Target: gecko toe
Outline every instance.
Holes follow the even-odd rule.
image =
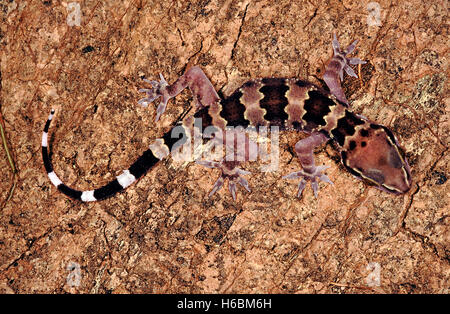
[[[216,193],[216,192],[222,188],[224,181],[224,179],[221,175],[216,181],[214,185],[213,184],[213,189],[211,191],[208,196],[210,197]]]
[[[354,71],[349,65],[345,65],[344,68],[345,72],[350,76],[357,78],[358,78],[357,74]]]
[[[322,173],[326,169],[331,166],[319,166],[312,169],[311,173],[302,170],[288,174],[288,175],[283,176],[283,179],[296,179],[300,178],[301,179],[298,186],[297,198],[301,198],[302,193],[307,184],[307,181],[310,181],[315,196],[317,199],[319,189],[318,185],[318,181],[322,181],[330,184],[334,184],[333,183],[328,176]]]
[[[363,60],[362,60],[358,58],[349,58],[347,59],[349,64],[354,65],[361,64],[365,64],[368,62]]]
[[[298,189],[297,196],[300,200],[303,191],[306,186],[307,183],[306,180],[302,179],[301,180],[298,185]]]

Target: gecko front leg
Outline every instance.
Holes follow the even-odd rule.
[[[346,48],[342,50],[335,34],[334,33],[332,42],[333,52],[333,56],[326,68],[323,78],[328,87],[330,91],[338,100],[342,102],[348,106],[348,101],[346,98],[341,86],[341,81],[343,81],[343,74],[344,70],[349,76],[358,77],[351,67],[348,65],[364,64],[367,62],[362,60],[358,58],[347,58],[346,56],[352,52],[355,48],[358,40],[356,40]]]
[[[176,97],[181,91],[187,87],[189,87],[195,98],[197,110],[201,108],[209,106],[216,102],[220,99],[216,91],[210,81],[202,70],[197,65],[188,70],[173,83],[174,84],[169,85],[161,73],[160,76],[160,81],[151,81],[144,78],[144,81],[150,84],[152,88],[144,89],[140,89],[139,92],[143,92],[147,94],[147,97],[141,99],[137,102],[145,107],[146,107],[156,99],[161,97],[161,101],[158,107],[155,122],[157,122],[162,114],[165,110],[168,102],[171,98]]]
[[[298,190],[297,197],[300,198],[304,188],[306,187],[307,181],[311,181],[311,183],[315,197],[317,197],[318,191],[318,183],[315,179],[333,184],[331,180],[326,175],[322,173],[325,169],[329,168],[329,166],[317,166],[315,165],[313,152],[314,148],[326,142],[328,139],[324,134],[317,132],[311,134],[308,138],[303,139],[296,143],[295,150],[303,169],[299,171],[289,174],[283,177],[285,179],[296,179],[300,178],[301,180],[298,186]]]

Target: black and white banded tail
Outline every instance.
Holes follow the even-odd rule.
[[[50,180],[55,187],[62,193],[74,199],[86,202],[90,202],[108,198],[123,190],[139,179],[150,169],[158,163],[162,159],[168,155],[172,147],[178,139],[171,137],[171,131],[167,132],[162,138],[158,139],[126,170],[125,170],[113,180],[102,187],[93,190],[79,191],[71,188],[63,183],[54,171],[49,155],[48,138],[48,131],[55,112],[56,110],[52,109],[44,128],[42,136],[42,156],[45,169]]]

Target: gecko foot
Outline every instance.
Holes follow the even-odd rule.
[[[160,81],[153,81],[146,79],[144,79],[145,82],[150,84],[152,87],[148,89],[139,89],[139,92],[145,92],[147,97],[140,99],[138,102],[141,106],[146,107],[155,100],[161,96],[161,101],[157,108],[156,114],[157,113],[155,121],[156,122],[158,121],[162,113],[165,111],[168,100],[171,98],[167,90],[168,83],[164,78],[162,74],[160,74]]]
[[[354,71],[349,65],[364,64],[367,62],[358,58],[351,58],[345,57],[349,54],[354,51],[355,48],[358,41],[359,40],[356,40],[344,49],[342,50],[336,36],[336,34],[334,34],[332,44],[334,56],[339,58],[339,57],[345,60],[345,64],[343,68],[345,71],[349,76],[358,77],[356,73]],[[339,73],[341,81],[343,80],[343,71],[340,71]]]
[[[250,174],[250,172],[241,169],[237,167],[238,162],[230,161],[232,162],[224,161],[220,162],[208,161],[196,161],[197,164],[210,168],[217,168],[221,169],[222,173],[215,183],[212,190],[209,194],[209,198],[216,192],[222,188],[225,179],[228,178],[229,180],[229,190],[234,200],[236,200],[236,182],[242,186],[249,192],[251,191],[249,187],[248,181],[241,176]]]
[[[312,173],[308,173],[302,170],[295,172],[289,174],[283,177],[283,179],[293,179],[302,178],[298,186],[298,190],[297,197],[300,198],[303,191],[306,186],[307,181],[311,181],[311,185],[316,199],[318,195],[318,183],[315,179],[333,184],[333,182],[326,175],[322,173],[322,172],[331,166],[319,166],[312,169]]]
[[[344,49],[341,49],[340,45],[337,39],[336,34],[333,34],[332,46],[333,50],[333,56],[326,68],[323,78],[331,93],[340,101],[349,107],[349,103],[342,89],[341,84],[343,80],[343,75],[344,71],[350,76],[358,78],[358,76],[350,66],[350,65],[363,64],[367,62],[357,58],[348,58],[347,55],[351,53],[355,48],[358,41],[356,40]]]

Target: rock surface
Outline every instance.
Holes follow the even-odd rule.
[[[77,6],[53,1],[0,1],[1,111],[8,141],[18,172],[12,198],[7,200],[13,179],[4,149],[0,153],[0,206],[0,293],[431,293],[450,293],[449,135],[450,100],[448,86],[448,14],[446,1],[384,1],[372,2],[336,1],[324,6],[310,1],[233,1],[229,0],[183,1],[125,1],[82,2],[80,26],[76,25]],[[52,186],[45,173],[40,154],[41,133],[51,107],[58,109],[50,133],[55,170],[65,183],[77,189],[89,189],[101,186],[131,164],[147,147],[193,105],[188,90],[171,102],[158,124],[154,125],[155,105],[145,109],[137,105],[144,78],[155,79],[161,72],[170,83],[192,65],[201,66],[218,90],[226,96],[251,77],[302,77],[318,84],[327,60],[331,57],[331,39],[334,31],[343,45],[357,39],[361,40],[353,55],[369,62],[358,70],[361,79],[345,78],[344,90],[355,111],[391,128],[404,146],[412,169],[413,187],[406,195],[394,196],[362,184],[340,166],[338,154],[329,143],[317,151],[316,163],[332,165],[326,172],[335,185],[321,183],[318,200],[308,186],[301,201],[295,197],[296,185],[280,177],[299,168],[290,148],[304,135],[291,132],[280,135],[280,164],[277,172],[261,173],[258,163],[245,163],[252,192],[239,188],[236,203],[226,189],[207,197],[219,171],[167,159],[133,186],[114,198],[84,205],[66,198]]]

